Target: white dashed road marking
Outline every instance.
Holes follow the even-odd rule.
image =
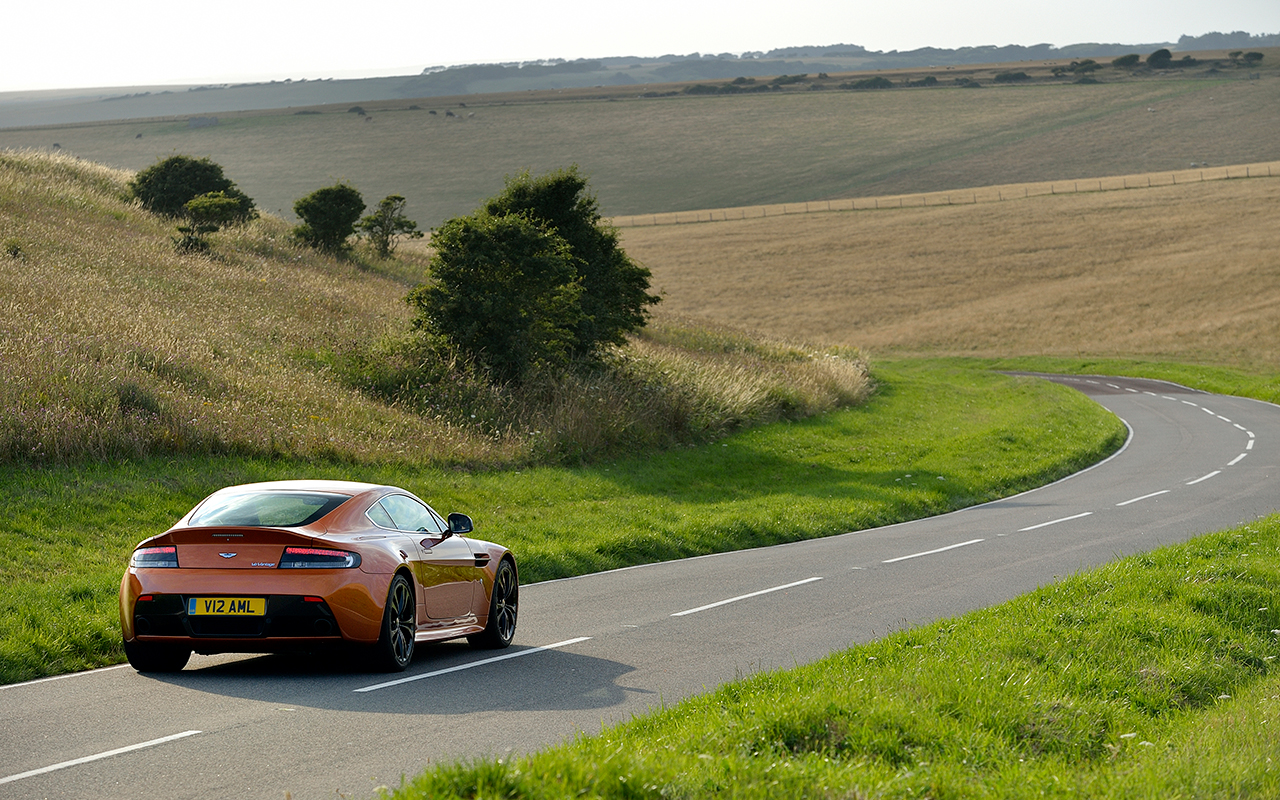
[[[889,564],[915,558],[934,554],[978,543],[984,541],[984,539],[976,539],[943,547],[932,550],[899,557],[883,561],[882,564]]]
[[[1169,493],[1172,490],[1162,490],[1115,504],[1118,507],[1126,506],[1153,497]]]
[[[202,733],[202,731],[191,730],[185,732],[88,756],[0,778],[0,785],[59,770],[158,745]]]
[[[441,675],[465,670],[489,664],[529,655],[567,646],[588,640],[592,637],[578,637],[549,645],[523,650],[451,667],[411,676],[353,690],[354,693],[364,693]]]
[[[1093,511],[1083,512],[1083,513],[1042,523],[1035,525],[1019,529],[1018,532],[1023,532],[1030,531],[1060,523],[1069,521],[1092,515]]]
[[[768,589],[762,590],[687,610],[671,614],[672,618],[689,615],[743,600],[822,580],[822,577],[813,577],[807,579]]]

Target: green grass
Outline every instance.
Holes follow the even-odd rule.
[[[1021,798],[1044,797],[1143,798],[1271,798],[1280,795],[1280,739],[1273,730],[1280,714],[1280,680],[1273,661],[1280,650],[1280,516],[1125,560],[1063,580],[1010,602],[852,648],[794,670],[761,674],[592,736],[515,761],[483,760],[428,770],[393,793],[395,798],[832,798]]]
[[[525,583],[629,565],[823,536],[925,516],[1003,496],[1059,478],[1117,449],[1125,433],[1119,421],[1073,390],[1032,379],[1014,379],[962,366],[902,363],[878,371],[879,390],[866,405],[806,420],[748,430],[713,444],[577,468],[543,468],[497,472],[202,457],[37,468],[12,466],[0,470],[0,607],[0,682],[6,683],[122,661],[115,596],[128,553],[138,541],[165,529],[206,493],[227,484],[297,477],[331,477],[399,484],[419,494],[443,512],[464,511],[475,517],[478,537],[500,542],[515,551]],[[907,475],[928,475],[916,486]]]

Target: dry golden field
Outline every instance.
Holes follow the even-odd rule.
[[[1065,355],[1168,357],[1275,369],[1280,355],[1280,165],[1274,164],[1274,178],[1233,179],[1087,193],[1088,181],[1080,181],[1081,193],[1036,195],[1045,185],[989,187],[972,193],[993,202],[921,207],[921,198],[905,198],[906,207],[753,217],[714,222],[622,228],[627,251],[651,269],[666,310],[754,327],[770,333],[859,346],[870,354]],[[952,199],[968,201],[971,193],[959,193]],[[1169,173],[1152,182],[1170,184]]]

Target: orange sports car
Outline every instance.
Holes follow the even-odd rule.
[[[416,643],[466,637],[474,647],[504,648],[514,637],[518,604],[518,578],[514,556],[502,546],[470,538],[472,520],[464,514],[448,514],[447,521],[416,496],[397,487],[338,481],[305,480],[252,484],[222,488],[199,503],[170,529],[137,545],[121,583],[120,608],[124,647],[130,664],[139,671],[182,670],[192,653],[271,652],[346,644],[364,648],[378,667],[395,672],[407,668]]]

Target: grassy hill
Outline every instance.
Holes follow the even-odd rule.
[[[271,216],[215,235],[210,256],[175,253],[175,226],[126,199],[128,174],[64,156],[0,151],[0,389],[0,461],[41,462],[168,453],[266,455],[357,462],[502,465],[696,441],[756,422],[804,415],[861,400],[869,389],[865,365],[857,356],[821,358],[801,347],[667,318],[591,378],[550,386],[494,387],[460,366],[442,362],[409,333],[410,310],[403,298],[425,275],[426,257],[407,252],[403,258],[377,262],[359,250],[350,257],[325,257],[292,243],[287,223]]]
[[[860,92],[838,90],[842,77],[791,86],[787,91],[725,96],[684,95],[682,85],[510,93],[360,103],[368,114],[348,113],[348,104],[217,115],[217,126],[191,127],[187,116],[55,127],[0,130],[0,148],[54,148],[118,168],[139,169],[175,152],[212,157],[261,207],[290,217],[293,201],[314,189],[343,179],[359,187],[370,204],[393,192],[409,199],[409,215],[426,227],[465,212],[501,187],[503,176],[527,167],[539,172],[576,162],[590,178],[607,215],[871,196],[1052,179],[1062,180],[1185,168],[1189,163],[1244,163],[1280,159],[1273,112],[1280,99],[1280,52],[1268,54],[1258,81],[1242,69],[1177,71],[1133,77],[1107,68],[1097,86],[1050,79],[1049,64],[986,65],[932,71],[940,83],[932,88]],[[1028,85],[994,85],[993,76],[1012,69],[1033,75]],[[885,72],[896,86],[924,71]],[[979,80],[984,89],[958,88],[956,77]]]

